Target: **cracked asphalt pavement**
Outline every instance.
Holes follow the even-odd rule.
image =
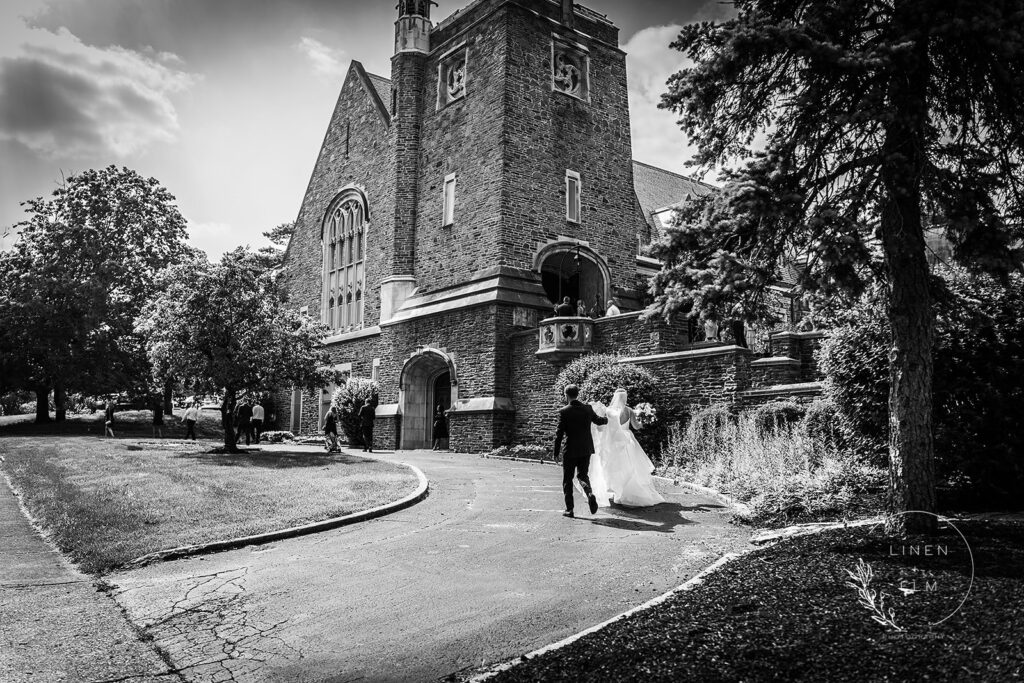
[[[429,681],[466,673],[523,654],[601,622],[682,583],[722,555],[746,546],[750,531],[730,524],[728,510],[712,499],[680,489],[662,488],[669,502],[652,509],[603,508],[591,517],[579,495],[575,520],[561,517],[560,467],[485,459],[473,456],[417,451],[374,455],[417,465],[430,479],[430,495],[416,506],[375,520],[291,540],[154,565],[106,577],[125,612],[170,658],[178,674],[191,681]]]

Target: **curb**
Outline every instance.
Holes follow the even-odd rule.
[[[706,577],[728,563],[758,549],[750,548],[742,552],[726,554],[682,584],[640,605],[630,609],[603,622],[559,641],[548,645],[511,660],[495,666],[468,679],[466,683],[481,683],[532,658],[561,649],[586,636],[601,630],[636,613],[648,610],[668,600],[678,593],[692,590],[702,584]]]
[[[222,541],[180,547],[147,554],[134,559],[119,567],[116,571],[122,571],[139,568],[150,564],[223,551],[316,533],[369,520],[410,507],[426,498],[429,492],[429,483],[424,473],[418,468],[408,463],[400,462],[396,463],[409,468],[416,474],[418,481],[417,488],[410,494],[397,501],[366,510],[339,517],[280,530]]]

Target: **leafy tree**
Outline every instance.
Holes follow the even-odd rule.
[[[937,312],[933,413],[934,417],[937,471],[942,482],[968,484],[969,490],[957,491],[960,502],[986,501],[990,504],[1011,504],[1024,497],[1024,467],[1020,455],[1024,450],[1024,435],[1017,426],[1024,408],[1024,276],[1013,275],[1006,284],[989,277],[971,275],[959,268],[938,268],[941,277],[933,287]],[[890,327],[877,293],[867,296],[838,322],[819,353],[819,363],[825,375],[825,391],[838,410],[836,422],[845,434],[845,441],[873,457],[884,451],[890,425],[879,405],[889,390],[886,353]]]
[[[140,341],[133,336],[133,321],[152,292],[157,272],[189,255],[184,220],[174,204],[174,197],[153,178],[146,179],[131,169],[109,167],[72,176],[46,200],[37,197],[24,203],[31,218],[16,225],[20,235],[12,250],[0,255],[0,316],[5,322],[0,334],[5,374],[19,386],[37,392],[37,421],[49,421],[47,406],[50,389],[54,390],[58,421],[64,418],[64,400],[67,390],[76,389],[90,393],[116,391],[138,385],[149,375]]]
[[[268,231],[262,232],[263,236],[271,242],[272,246],[264,247],[260,248],[257,253],[265,259],[267,268],[272,270],[281,268],[283,263],[283,258],[295,228],[295,222],[289,222],[280,224]]]
[[[368,403],[376,407],[379,401],[380,388],[378,382],[363,378],[349,378],[344,384],[337,389],[332,397],[332,405],[339,409],[341,426],[350,446],[367,446],[363,439],[359,412],[363,405]]]
[[[235,435],[231,422],[237,400],[244,394],[269,391],[282,386],[303,386],[310,389],[321,388],[337,379],[333,370],[325,369],[330,360],[320,343],[327,333],[326,327],[284,307],[280,290],[259,255],[247,249],[240,248],[224,255],[217,265],[198,260],[171,268],[164,277],[165,286],[146,306],[137,321],[136,329],[144,337],[148,356],[158,382],[173,376],[201,394],[222,391],[222,423],[225,435],[225,450],[236,451]]]
[[[856,292],[872,281],[884,282],[892,334],[890,350],[890,502],[894,511],[935,510],[931,396],[935,318],[925,251],[924,225],[931,220],[947,234],[955,258],[975,268],[1002,273],[1017,267],[1024,212],[1024,0],[735,0],[736,18],[686,26],[675,43],[695,64],[672,77],[662,105],[680,114],[680,124],[698,149],[694,162],[705,167],[745,162],[742,168],[725,174],[730,184],[720,196],[693,208],[688,218],[699,220],[670,231],[657,253],[668,266],[654,281],[655,308],[665,314],[718,314],[726,308],[747,318],[764,309],[764,291],[787,260],[806,259],[799,281],[803,288],[825,292]],[[893,530],[931,531],[935,521],[929,514],[893,517]]]

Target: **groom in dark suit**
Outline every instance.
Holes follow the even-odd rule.
[[[567,517],[574,517],[573,509],[574,505],[572,480],[574,472],[587,496],[591,515],[596,513],[598,505],[592,490],[588,474],[590,459],[594,451],[593,441],[590,428],[591,424],[603,425],[607,423],[607,418],[598,416],[591,406],[578,402],[579,388],[574,385],[567,385],[564,392],[569,404],[559,410],[559,421],[556,433],[555,448],[555,458],[560,454],[563,437],[565,437],[566,447],[563,459],[563,491],[565,499],[566,509],[563,515]]]

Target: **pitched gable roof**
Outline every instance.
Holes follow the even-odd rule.
[[[634,160],[633,164],[635,192],[645,219],[653,228],[661,227],[654,215],[668,208],[677,206],[689,198],[705,196],[715,191],[715,187],[694,179]]]
[[[388,107],[392,97],[392,84],[390,80],[378,75],[367,73],[368,78],[384,105]]]
[[[360,62],[352,59],[350,70],[355,72],[367,93],[373,101],[378,113],[386,125],[390,125],[391,120],[389,108],[391,97],[391,84],[389,80],[368,73]]]

